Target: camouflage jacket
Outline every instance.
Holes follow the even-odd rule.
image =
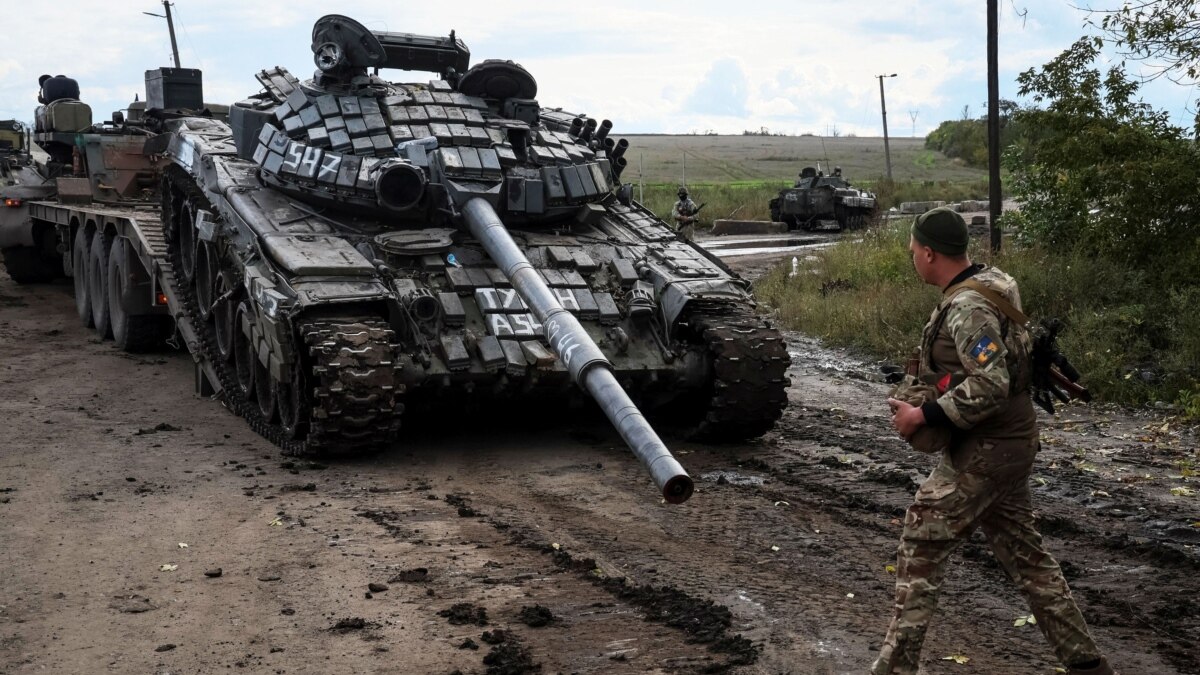
[[[695,202],[689,198],[675,201],[672,212],[672,217],[676,222],[676,224],[682,224],[678,222],[683,218],[693,216],[698,208]]]
[[[947,289],[925,328],[921,348],[921,380],[936,383],[942,393],[936,402],[957,429],[971,430],[972,434],[994,438],[1021,438],[1036,437],[1036,419],[1029,390],[1031,371],[1031,338],[1026,328],[1015,324],[980,293],[956,283]],[[1021,304],[1018,287],[1014,279],[996,268],[982,266],[971,278],[998,292],[1019,309]]]

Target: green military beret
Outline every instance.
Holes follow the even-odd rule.
[[[912,228],[912,235],[918,243],[946,255],[963,255],[967,250],[969,239],[966,223],[958,213],[945,207],[939,207],[926,212],[915,219]]]

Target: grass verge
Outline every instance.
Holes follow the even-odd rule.
[[[994,258],[984,247],[987,242],[975,240],[971,258],[996,265],[1019,280],[1024,308],[1034,318],[1057,316],[1069,325],[1059,341],[1062,349],[1085,376],[1085,382],[1099,399],[1129,404],[1175,401],[1186,416],[1200,420],[1200,314],[1193,309],[1200,304],[1200,284],[1166,289],[1155,287],[1144,272],[1101,258],[1073,252],[1051,252],[1038,248],[1019,248],[1006,241],[1006,249]],[[784,326],[819,337],[832,344],[856,348],[866,355],[901,363],[915,350],[922,329],[939,297],[938,290],[922,283],[913,270],[907,248],[909,223],[900,221],[866,231],[860,240],[847,240],[813,255],[797,277],[789,279],[790,264],[775,269],[756,284],[756,295],[775,308]]]

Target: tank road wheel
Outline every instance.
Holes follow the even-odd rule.
[[[221,271],[216,278],[213,293],[216,304],[212,310],[212,314],[217,354],[218,358],[224,363],[228,363],[234,355],[234,336],[237,305],[231,291],[235,287],[229,274]]]
[[[178,231],[178,240],[180,264],[177,270],[177,275],[182,284],[192,284],[196,279],[197,248],[195,218],[197,210],[193,202],[187,201],[183,205],[180,213]]]
[[[103,231],[98,230],[94,233],[89,250],[89,261],[87,278],[88,292],[91,302],[93,324],[97,332],[103,339],[111,336],[111,328],[107,289],[108,247]]]
[[[279,415],[279,424],[286,438],[294,440],[302,436],[304,432],[303,426],[305,421],[306,412],[303,399],[304,386],[302,369],[298,361],[292,368],[292,378],[290,382],[282,382],[272,377],[271,383],[275,390],[274,394]]]
[[[91,299],[88,293],[89,265],[88,247],[89,241],[84,228],[80,227],[76,232],[72,246],[72,257],[73,279],[75,299],[78,315],[85,327],[93,327],[93,321]]]
[[[200,242],[196,250],[195,271],[195,284],[198,312],[202,321],[208,321],[212,318],[213,312],[214,291],[218,274],[216,248],[209,242]]]
[[[242,324],[249,321],[253,315],[247,300],[242,300],[237,307],[232,328],[232,344],[238,388],[247,400],[253,400],[255,392],[255,375],[257,358],[250,337],[246,335]]]
[[[267,367],[262,364],[260,359],[253,357],[255,395],[257,399],[260,412],[267,423],[275,423],[277,414],[276,395],[276,378],[272,377]]]
[[[135,300],[138,289],[134,286],[135,274],[129,267],[127,256],[127,240],[118,236],[112,243],[108,257],[107,278],[107,300],[113,337],[116,345],[124,351],[133,353],[149,351],[159,347],[165,338],[163,329],[168,317],[134,313],[133,308],[139,305]]]

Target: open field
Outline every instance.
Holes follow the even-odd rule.
[[[646,183],[680,183],[683,179],[685,156],[687,183],[772,182],[791,182],[803,166],[841,166],[846,177],[853,183],[869,183],[887,174],[882,137],[750,136],[656,135],[622,135],[616,130],[614,136],[627,138],[631,144],[626,156],[629,163],[622,180],[636,184],[640,178]],[[911,181],[978,181],[986,178],[986,172],[967,166],[924,148],[924,138],[890,138],[894,180],[898,182]]]

